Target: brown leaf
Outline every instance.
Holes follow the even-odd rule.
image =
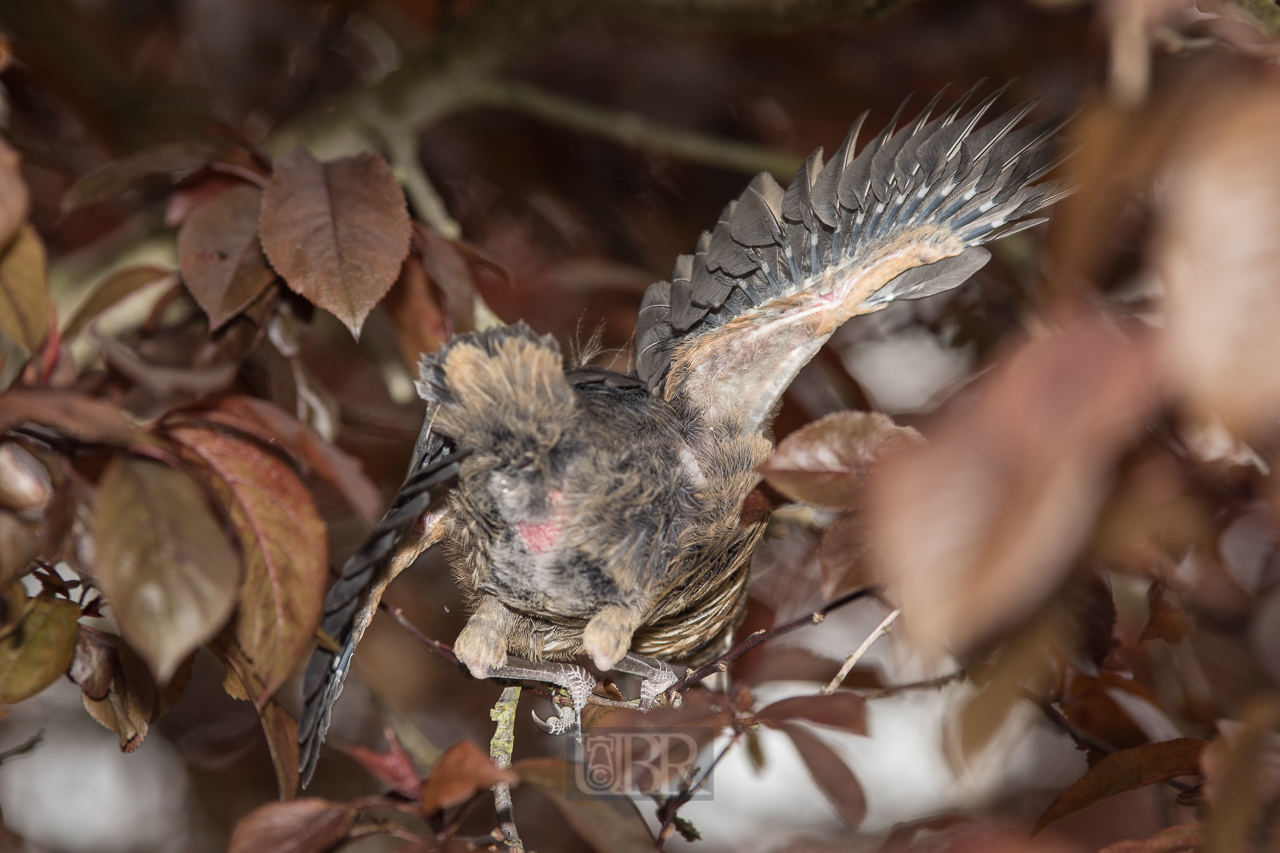
[[[192,477],[186,473],[149,460],[120,455],[111,461],[100,482],[94,512],[95,537],[98,549],[97,578],[126,641],[146,660],[159,683],[168,683],[182,659],[216,634],[234,609],[241,572],[239,559]]]
[[[384,730],[389,749],[384,753],[358,745],[350,746],[340,743],[334,744],[342,751],[358,763],[378,781],[402,796],[411,800],[417,798],[422,787],[421,776],[411,757],[405,750],[392,729],[388,727]]]
[[[1263,837],[1268,830],[1259,821],[1274,821],[1274,804],[1280,793],[1280,734],[1274,730],[1280,723],[1280,701],[1273,695],[1251,701],[1245,706],[1238,721],[1221,719],[1218,723],[1219,735],[1205,748],[1201,758],[1205,778],[1204,791],[1210,804],[1206,825],[1206,850],[1213,851],[1243,851],[1255,848],[1251,840]]]
[[[473,266],[483,266],[506,276],[506,271],[479,249],[464,242],[452,240],[424,226],[416,225],[416,230],[423,242],[423,264],[431,283],[441,296],[441,300],[452,322],[452,329],[455,334],[471,331],[475,328],[474,314],[476,289]]]
[[[15,704],[41,692],[67,670],[74,654],[79,607],[72,602],[45,593],[28,600],[22,622],[0,639],[0,705]]]
[[[420,258],[415,254],[409,254],[397,280],[383,302],[384,309],[395,327],[401,355],[407,365],[415,369],[421,354],[435,351],[452,336],[452,327],[446,318],[428,279]]]
[[[20,170],[20,155],[0,136],[0,247],[7,246],[27,218],[30,206],[30,194]]]
[[[176,395],[191,395],[202,396],[224,389],[234,381],[239,365],[234,363],[221,364],[200,368],[174,367],[161,365],[145,361],[132,349],[117,341],[95,332],[95,337],[104,359],[111,367],[155,396],[161,399]]]
[[[857,778],[843,760],[825,743],[806,729],[793,723],[785,723],[777,726],[791,739],[815,783],[835,808],[842,820],[851,828],[859,826],[865,817],[867,808],[865,794]]]
[[[513,765],[523,783],[536,791],[548,800],[581,838],[599,853],[640,853],[654,850],[654,839],[632,799],[617,797],[590,797],[570,799],[567,794],[569,766],[563,759],[538,758],[519,761]]]
[[[46,337],[50,312],[45,249],[34,229],[29,225],[24,225],[0,256],[0,333],[24,348],[29,355],[38,352]]]
[[[12,513],[0,510],[0,587],[7,587],[25,574],[30,563],[40,552],[40,540],[34,531]]]
[[[1117,794],[1181,776],[1198,774],[1200,770],[1200,755],[1205,745],[1204,741],[1194,738],[1179,738],[1120,751],[1105,757],[1086,772],[1084,776],[1064,792],[1037,820],[1034,831],[1038,832],[1061,819]]]
[[[107,200],[146,177],[187,171],[198,168],[213,159],[223,147],[220,143],[202,140],[159,144],[139,151],[132,155],[107,164],[82,177],[65,192],[61,201],[61,212],[68,213]]]
[[[328,576],[328,553],[326,528],[307,489],[284,461],[253,443],[223,431],[187,426],[170,429],[169,436],[204,462],[216,478],[214,485],[225,506],[239,537],[244,568],[237,611],[230,626],[237,644],[261,686],[255,701],[260,705],[274,694],[310,643],[319,622]]]
[[[267,257],[292,290],[337,316],[357,338],[366,316],[390,289],[409,250],[410,222],[402,190],[384,159],[368,153],[321,164],[306,150],[299,147],[275,160],[273,174],[263,193],[259,229]]]
[[[182,179],[169,194],[165,209],[165,225],[171,228],[178,228],[194,210],[229,189],[246,185],[242,178],[203,169]]]
[[[867,736],[866,703],[865,697],[849,692],[836,692],[828,695],[816,695],[791,697],[767,705],[755,715],[760,721],[772,727],[789,720],[803,720],[841,729],[859,735]]]
[[[1140,641],[1151,639],[1161,639],[1172,646],[1180,642],[1187,634],[1186,617],[1182,609],[1168,600],[1166,596],[1167,590],[1163,580],[1156,580],[1148,589],[1147,595],[1149,610],[1149,618],[1140,635]]]
[[[288,800],[296,795],[300,780],[297,720],[274,699],[261,699],[265,691],[229,628],[209,647],[223,662],[226,669],[223,685],[227,693],[236,699],[255,703],[271,757],[281,800]]]
[[[1276,655],[1276,649],[1280,649],[1280,585],[1265,595],[1254,610],[1250,627],[1250,639],[1255,659],[1274,684],[1280,685],[1280,655]]]
[[[511,770],[498,768],[484,751],[471,740],[463,740],[446,750],[432,768],[421,788],[420,799],[425,812],[429,814],[464,803],[476,793],[499,783],[514,784],[519,781],[519,775]]]
[[[146,665],[119,637],[81,626],[68,676],[82,688],[84,705],[90,716],[117,735],[123,752],[130,753],[142,745],[151,724],[166,712],[183,692],[190,678],[195,656],[187,657],[163,693],[157,688]]]
[[[831,599],[842,593],[874,583],[876,579],[869,559],[872,549],[871,537],[872,533],[865,514],[860,511],[842,514],[822,537],[818,551],[818,557],[822,575],[821,587],[824,598]]]
[[[269,401],[248,396],[230,396],[198,408],[180,410],[168,419],[167,423],[204,422],[228,427],[285,452],[305,469],[312,469],[344,498],[368,526],[372,527],[381,516],[383,499],[378,489],[363,471],[360,462],[331,443],[325,441],[299,420]]]
[[[0,394],[0,433],[28,423],[34,423],[51,428],[71,438],[84,442],[129,447],[149,440],[129,422],[118,406],[73,392],[21,389],[11,389]]]
[[[1198,853],[1202,850],[1204,842],[1204,826],[1199,823],[1190,823],[1166,828],[1147,839],[1121,841],[1103,848],[1099,853]]]
[[[79,305],[70,320],[65,324],[62,334],[63,339],[70,339],[100,315],[137,291],[151,284],[167,279],[166,286],[176,280],[171,272],[153,266],[139,266],[124,269],[110,275],[95,286]]]
[[[927,648],[947,647],[961,654],[986,643],[1030,617],[1064,581],[1105,493],[1111,465],[1155,401],[1155,363],[1149,338],[1121,333],[1101,318],[1085,320],[1021,348],[983,380],[971,406],[950,412],[927,447],[900,454],[877,468],[870,481],[871,524],[877,532],[877,561],[885,581],[899,586],[903,609],[912,618],[905,633]]]
[[[1174,379],[1193,408],[1218,415],[1230,429],[1247,438],[1259,431],[1269,432],[1280,413],[1280,374],[1273,368],[1280,359],[1280,340],[1274,331],[1280,323],[1280,290],[1275,285],[1275,270],[1280,268],[1280,242],[1274,238],[1280,227],[1280,161],[1273,154],[1280,146],[1280,114],[1274,109],[1280,90],[1273,82],[1239,86],[1230,96],[1219,98],[1190,124],[1191,138],[1169,167],[1164,195],[1166,213],[1159,260],[1166,289],[1164,346]]]
[[[177,244],[180,268],[188,289],[209,318],[211,332],[216,330],[245,308],[268,286],[275,276],[262,252],[258,237],[258,217],[262,193],[256,187],[241,185],[227,190],[197,208],[186,220],[179,231]]]
[[[30,510],[44,506],[52,496],[53,486],[49,472],[34,455],[17,442],[1,442],[0,447],[0,506],[18,512]]]
[[[779,445],[774,454],[757,468],[769,483],[791,499],[833,509],[849,509],[858,506],[866,477],[876,459],[895,448],[924,443],[917,430],[896,425],[886,414],[868,412],[844,411],[830,414],[788,435]]]
[[[253,811],[238,824],[232,834],[227,853],[324,853],[333,849],[347,837],[358,813],[354,806],[315,798],[305,798],[290,801],[269,803]]]

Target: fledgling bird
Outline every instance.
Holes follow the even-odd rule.
[[[566,688],[574,702],[545,727],[559,733],[574,726],[595,680],[571,659],[585,654],[600,668],[642,675],[642,707],[677,680],[667,661],[699,662],[723,647],[743,614],[750,560],[768,519],[742,519],[742,503],[760,479],[754,470],[771,452],[770,424],[785,388],[837,328],[850,318],[900,299],[917,299],[959,286],[990,259],[982,244],[1045,220],[1025,218],[1062,195],[1056,184],[1038,181],[1055,163],[1051,140],[1061,123],[1051,120],[1018,127],[1035,103],[1026,104],[980,126],[999,91],[964,113],[971,92],[937,118],[930,117],[938,97],[901,129],[893,122],[859,151],[854,146],[865,112],[827,163],[815,151],[785,188],[760,173],[699,240],[694,254],[678,257],[671,278],[646,290],[637,322],[635,374],[565,364],[556,342],[520,324],[463,335],[421,360],[418,390],[428,407],[405,485],[365,545],[349,560],[327,596],[321,628],[339,643],[339,651],[318,647],[306,670],[299,736],[304,783],[309,779],[353,654],[387,584],[432,543],[443,542],[473,611],[453,650],[474,676],[548,681]]]

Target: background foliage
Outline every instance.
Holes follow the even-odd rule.
[[[322,851],[347,842],[362,849],[464,849],[493,840],[492,784],[514,784],[520,833],[532,848],[650,849],[707,828],[706,850],[741,845],[723,811],[763,849],[804,838],[816,849],[1226,851],[1280,850],[1280,493],[1273,472],[1280,433],[1280,81],[1275,70],[1280,12],[1267,0],[974,0],[784,0],[119,0],[56,0],[0,6],[0,707],[0,795],[8,849]],[[718,771],[775,783],[811,803],[765,833],[750,821],[781,789],[740,800],[726,789],[696,814],[679,798],[653,806],[566,800],[562,748],[519,719],[514,767],[498,770],[484,752],[497,685],[473,681],[436,650],[459,632],[466,611],[436,552],[394,586],[360,653],[311,797],[296,799],[296,673],[311,647],[329,572],[356,547],[400,482],[422,415],[411,384],[416,356],[461,331],[522,318],[576,352],[598,329],[603,363],[627,370],[637,301],[757,169],[785,180],[813,147],[833,148],[861,109],[881,126],[908,96],[963,91],[985,76],[1046,115],[1075,113],[1061,175],[1078,189],[1047,225],[993,245],[997,258],[960,291],[856,320],[798,378],[776,422],[780,446],[746,512],[778,508],[741,635],[772,629],[724,674],[686,691],[682,710],[602,721],[715,728]],[[894,811],[861,744],[880,743],[893,773],[909,775],[913,741],[937,741],[942,789]],[[818,693],[869,631],[899,607],[893,633],[834,692]],[[894,742],[886,707],[939,707],[937,725]],[[870,583],[878,593],[792,635],[820,604]],[[1034,729],[1049,743],[1015,784],[1011,743]],[[125,764],[95,748],[78,706],[118,738]]]

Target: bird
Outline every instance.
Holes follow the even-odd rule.
[[[417,389],[427,409],[403,487],[366,541],[346,563],[325,599],[320,630],[334,641],[318,645],[305,670],[298,734],[303,785],[310,780],[353,654],[388,583],[433,544],[442,542],[471,612],[452,649],[474,677],[545,681],[566,689],[571,701],[542,726],[555,734],[574,730],[596,679],[572,660],[586,656],[601,670],[640,674],[642,709],[678,680],[671,661],[698,666],[726,647],[745,610],[751,556],[765,533],[767,514],[743,513],[744,501],[761,480],[755,469],[772,451],[771,423],[787,386],[834,332],[851,317],[959,287],[991,258],[983,244],[1047,221],[1032,216],[1068,192],[1046,176],[1059,162],[1055,141],[1064,121],[1054,117],[1023,124],[1038,102],[1030,101],[982,123],[1006,85],[974,104],[981,82],[935,117],[941,92],[914,118],[899,125],[903,109],[861,148],[856,143],[868,114],[864,111],[828,160],[818,148],[784,188],[767,173],[757,175],[688,253],[677,258],[670,278],[647,288],[636,324],[634,369],[630,374],[566,361],[556,341],[520,323],[462,334],[420,360]]]

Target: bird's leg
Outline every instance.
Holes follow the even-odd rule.
[[[571,700],[571,707],[557,706],[558,717],[545,722],[534,714],[535,721],[545,730],[557,735],[569,732],[580,733],[580,715],[596,683],[594,677],[583,667],[561,662],[535,662],[507,656],[510,638],[528,627],[526,618],[508,608],[493,595],[482,598],[454,645],[454,652],[477,679],[495,678],[536,681],[555,685],[566,690]]]
[[[675,670],[668,664],[657,659],[645,657],[632,653],[628,653],[612,667],[618,671],[640,676],[643,678],[640,694],[640,709],[648,711],[656,697],[677,682],[679,677]]]
[[[581,713],[596,683],[595,678],[585,668],[564,662],[532,662],[509,656],[506,663],[487,677],[536,681],[553,684],[566,690],[571,700],[571,706],[556,705],[557,717],[544,721],[534,712],[533,717],[538,726],[552,735],[572,734],[581,737]]]

